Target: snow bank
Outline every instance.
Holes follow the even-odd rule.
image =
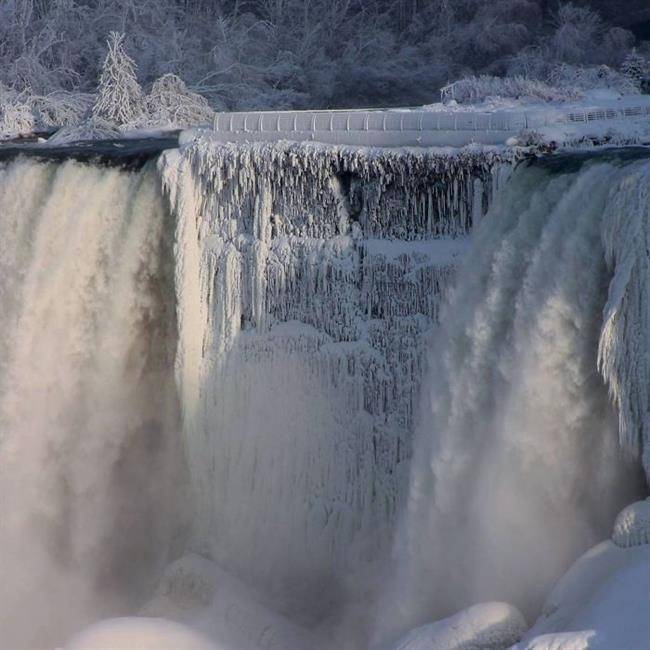
[[[527,625],[521,613],[514,607],[505,603],[494,602],[476,605],[460,612],[453,616],[415,630],[405,637],[398,645],[396,650],[500,650],[517,642],[526,631]]]
[[[63,650],[221,650],[225,650],[225,646],[217,646],[199,634],[178,623],[159,618],[148,618],[126,617],[106,620],[92,625],[75,636],[65,645]]]

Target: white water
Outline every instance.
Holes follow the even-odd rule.
[[[16,161],[0,169],[0,475],[1,513],[0,542],[0,646],[14,650],[53,647],[72,631],[98,617],[130,611],[152,587],[151,580],[168,559],[168,551],[175,534],[174,505],[183,489],[175,391],[171,370],[176,349],[170,251],[164,239],[166,213],[154,172],[128,173],[72,163],[50,164]]]
[[[409,505],[397,543],[395,585],[383,604],[377,638],[389,638],[402,630],[484,600],[506,600],[533,616],[551,585],[581,551],[608,536],[616,512],[633,498],[641,483],[629,456],[640,448],[640,440],[622,429],[623,450],[618,446],[618,423],[597,367],[599,338],[603,370],[619,402],[636,404],[635,391],[647,392],[645,376],[636,376],[625,364],[632,356],[638,375],[643,375],[648,336],[641,314],[647,307],[647,271],[648,175],[647,162],[628,165],[591,164],[574,173],[553,174],[544,169],[519,168],[478,229],[430,352],[430,369],[423,390],[423,404],[412,463]],[[635,421],[636,411],[621,418]],[[609,293],[605,325],[602,314]]]

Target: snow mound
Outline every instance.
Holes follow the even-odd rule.
[[[650,543],[650,500],[635,502],[622,510],[615,521],[612,538],[616,545],[623,548],[648,544]]]
[[[647,604],[650,599],[650,547],[641,545],[628,548],[622,548],[607,540],[591,549],[575,562],[554,588],[544,608],[543,613],[515,650],[635,650],[648,647],[650,636],[650,620],[647,615]]]
[[[500,650],[517,642],[526,631],[527,625],[521,613],[514,607],[505,603],[493,602],[475,605],[450,617],[416,629],[406,636],[399,644],[396,650]]]
[[[106,620],[95,624],[85,629],[70,640],[63,650],[142,650],[220,650],[217,646],[183,625],[168,620],[157,618],[126,617]],[[225,650],[222,645],[221,650]]]

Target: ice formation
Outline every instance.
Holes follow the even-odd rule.
[[[152,598],[140,612],[140,616],[157,617],[178,621],[200,632],[228,649],[267,648],[286,648],[290,650],[324,650],[331,647],[313,633],[275,611],[273,601],[268,601],[263,594],[227,573],[216,564],[196,555],[190,554],[182,557],[167,568]]]
[[[179,325],[178,379],[183,407],[185,439],[196,506],[193,548],[243,577],[292,597],[308,610],[310,603],[337,600],[350,572],[368,573],[372,561],[388,550],[391,531],[402,499],[423,362],[424,337],[436,320],[472,223],[484,213],[495,187],[503,180],[500,153],[471,148],[454,157],[449,151],[352,149],[287,143],[218,146],[205,137],[163,157],[160,167],[177,223],[176,278]]]

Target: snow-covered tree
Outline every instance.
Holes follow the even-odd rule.
[[[108,50],[101,73],[98,91],[98,96],[92,112],[94,119],[104,121],[118,125],[127,125],[135,123],[142,117],[144,109],[144,102],[142,90],[136,75],[136,65],[126,52],[124,46],[124,34],[116,32],[110,32],[108,42]]]
[[[639,54],[635,47],[625,58],[621,66],[621,72],[639,89],[647,72],[648,64],[644,57]]]

